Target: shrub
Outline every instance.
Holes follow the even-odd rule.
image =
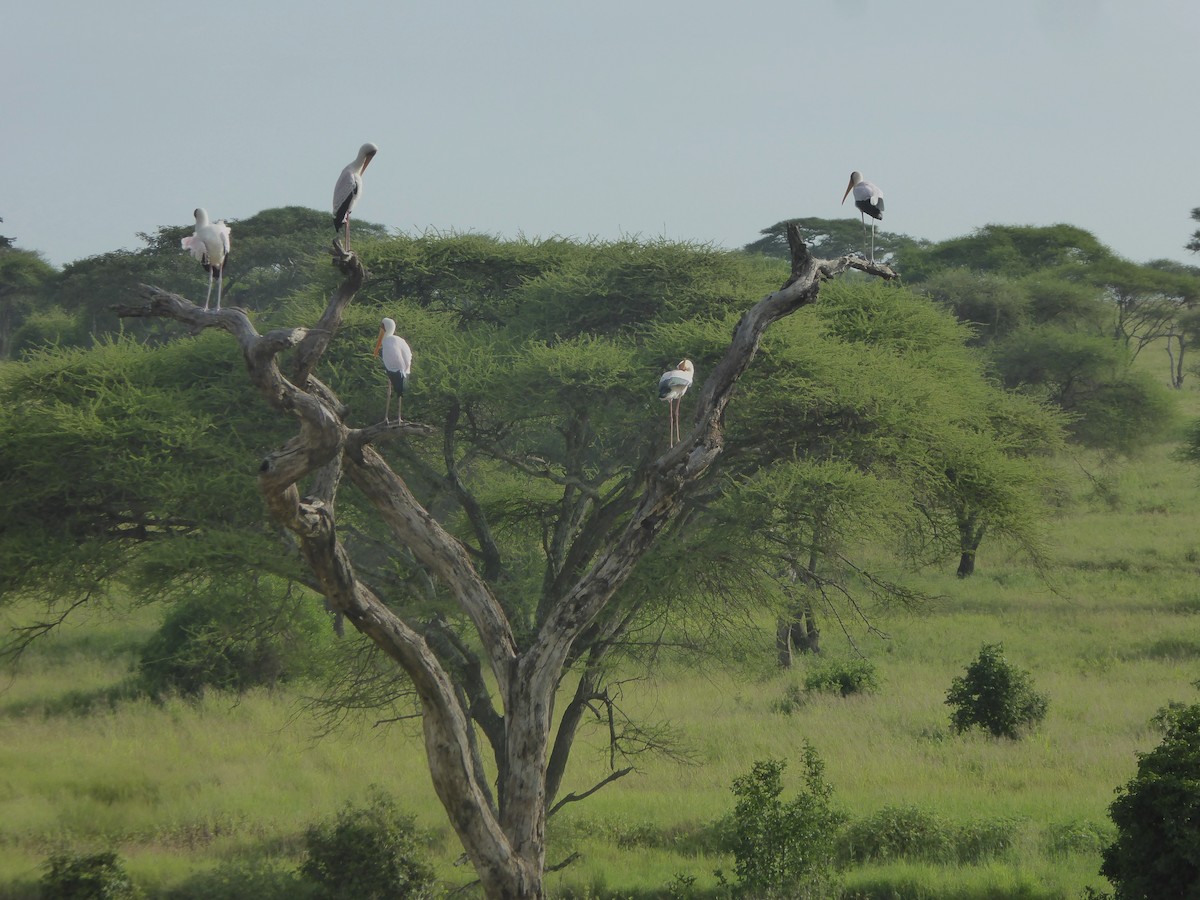
[[[194,695],[208,688],[240,691],[316,674],[324,668],[333,637],[330,619],[313,595],[276,578],[263,576],[209,584],[186,595],[170,610],[163,624],[142,650],[138,668],[145,688],[155,694],[173,691]]]
[[[41,880],[41,895],[46,900],[136,900],[143,895],[125,871],[115,851],[104,851],[88,855],[81,855],[64,852],[52,854],[47,861],[47,871]]]
[[[975,820],[964,823],[954,823],[935,813],[913,806],[883,807],[871,815],[853,822],[843,832],[839,839],[838,858],[844,863],[886,862],[905,859],[945,863],[972,864],[1003,855],[1012,847],[1019,827],[1018,820],[1005,817]]]
[[[729,826],[739,888],[753,897],[828,897],[833,880],[834,844],[842,818],[831,806],[832,789],[823,779],[824,764],[813,747],[806,743],[804,753],[805,785],[794,798],[786,802],[781,800],[784,761],[771,760],[755,762],[750,773],[734,779],[732,790],[738,799]]]
[[[309,827],[305,836],[305,857],[300,868],[301,874],[320,885],[319,896],[339,900],[378,900],[398,898],[420,899],[434,897],[434,875],[432,867],[426,861],[411,817],[400,813],[392,800],[376,789],[366,807],[355,807],[349,804],[333,820]]]
[[[1114,831],[1110,823],[1099,823],[1083,820],[1073,821],[1048,825],[1043,831],[1043,846],[1046,853],[1052,857],[1062,857],[1072,854],[1098,855],[1114,838]]]
[[[914,806],[884,807],[871,815],[855,821],[846,828],[841,838],[839,857],[848,862],[862,863],[876,861],[881,862],[902,859],[922,859],[932,861],[948,861],[951,857],[952,840],[949,827],[944,819],[937,815]]]
[[[799,711],[807,701],[807,695],[802,687],[797,684],[789,684],[785,689],[782,696],[773,702],[771,707],[774,711],[784,715],[791,715]]]
[[[268,859],[253,859],[225,863],[212,870],[194,875],[166,895],[171,900],[243,900],[248,897],[258,900],[316,900],[317,887],[301,878],[294,869]]]
[[[810,692],[838,692],[843,696],[858,693],[872,693],[879,689],[879,684],[875,665],[868,659],[859,658],[850,660],[830,661],[813,668],[805,677],[805,689]]]
[[[1006,661],[1000,644],[984,644],[975,662],[968,666],[965,677],[956,677],[953,681],[945,702],[952,707],[951,724],[959,734],[977,724],[997,737],[1019,738],[1021,728],[1034,726],[1046,716],[1048,699],[1033,689],[1030,675]]]
[[[1139,756],[1137,774],[1121,788],[1109,809],[1117,830],[1116,841],[1104,849],[1100,873],[1114,885],[1117,900],[1124,898],[1194,896],[1200,881],[1200,703],[1160,713],[1159,720],[1165,725],[1165,734],[1159,746]]]

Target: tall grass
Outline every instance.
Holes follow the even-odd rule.
[[[1149,720],[1168,701],[1197,699],[1200,656],[1200,493],[1195,470],[1174,461],[1165,445],[1118,469],[1092,458],[1073,461],[1072,498],[1051,528],[1050,566],[1041,574],[1000,544],[984,544],[975,577],[959,581],[950,570],[904,576],[935,600],[915,611],[874,610],[873,621],[886,638],[855,626],[855,645],[873,661],[880,688],[869,694],[806,693],[798,705],[779,702],[804,690],[806,662],[790,673],[773,669],[771,623],[763,622],[763,654],[756,670],[739,674],[674,666],[625,691],[623,706],[638,717],[670,722],[693,763],[639,758],[637,771],[550,820],[551,864],[578,850],[581,860],[551,877],[551,888],[562,896],[662,896],[673,880],[686,875],[696,896],[716,890],[715,868],[733,869],[720,847],[719,823],[732,807],[731,782],[760,758],[792,758],[794,778],[805,739],[821,753],[836,802],[854,822],[891,808],[916,807],[961,830],[1011,827],[1011,841],[974,861],[907,858],[854,864],[845,871],[847,897],[1070,897],[1105,884],[1097,874],[1114,789],[1135,774],[1136,756],[1159,740]],[[304,828],[379,784],[439,837],[434,846],[441,877],[455,885],[471,880],[429,784],[418,731],[411,723],[377,728],[367,719],[319,740],[300,688],[155,702],[122,691],[137,646],[156,625],[155,610],[84,613],[31,649],[0,695],[0,897],[32,897],[42,861],[53,848],[117,847],[140,883],[159,893],[223,862],[260,857],[295,863]],[[944,699],[951,680],[990,642],[997,642],[1051,700],[1045,724],[1020,742],[952,732]],[[564,792],[587,790],[609,771],[602,734],[582,738]],[[830,655],[852,654],[829,620],[823,638]]]

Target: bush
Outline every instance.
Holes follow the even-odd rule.
[[[975,820],[960,824],[949,821],[937,814],[914,806],[884,807],[871,815],[851,823],[839,838],[838,859],[844,863],[886,862],[900,860],[915,860],[943,863],[973,864],[1004,855],[1013,845],[1019,826],[1018,820],[1005,817]]]
[[[1139,757],[1137,775],[1121,788],[1110,807],[1110,815],[1117,828],[1116,841],[1104,849],[1100,873],[1114,885],[1116,899],[1150,897],[1193,897],[1200,882],[1200,704],[1159,713],[1166,732],[1159,746]]]
[[[192,592],[174,605],[160,628],[142,650],[138,668],[145,688],[155,694],[175,691],[195,695],[207,688],[241,691],[320,673],[326,664],[333,639],[331,620],[315,596],[274,577],[262,576],[209,584]]]
[[[734,779],[732,790],[738,799],[729,826],[739,888],[753,897],[824,897],[830,895],[833,882],[834,844],[842,818],[831,806],[832,789],[823,779],[824,764],[815,750],[806,743],[804,752],[805,784],[796,797],[786,803],[781,800],[784,761],[772,760],[755,762],[750,773]]]
[[[1114,830],[1110,823],[1098,823],[1085,820],[1076,820],[1068,822],[1051,824],[1043,828],[1043,848],[1048,856],[1059,858],[1072,854],[1098,855],[1114,838]]]
[[[855,821],[846,828],[841,838],[839,857],[845,861],[858,863],[891,861],[901,859],[919,859],[931,861],[948,861],[951,857],[952,840],[949,826],[942,817],[914,806],[884,807],[871,815]]]
[[[333,820],[310,827],[305,834],[305,857],[300,868],[302,874],[320,886],[319,896],[337,900],[399,900],[404,897],[419,900],[434,897],[434,875],[432,867],[426,862],[411,816],[401,814],[391,799],[376,789],[366,807],[355,807],[349,804]]]
[[[805,675],[805,689],[810,692],[837,692],[844,696],[859,693],[872,693],[880,688],[875,665],[868,659],[858,658],[849,660],[826,662],[814,668]]]
[[[250,898],[259,900],[316,900],[317,887],[301,878],[295,869],[268,859],[255,859],[224,863],[217,868],[194,875],[166,895],[171,900],[244,900]]]
[[[115,851],[104,851],[88,855],[80,855],[64,852],[52,854],[47,861],[47,871],[41,880],[41,896],[47,900],[136,900],[143,895],[125,871]]]
[[[1019,738],[1021,728],[1034,726],[1045,717],[1048,707],[1048,699],[1033,689],[1030,675],[1007,662],[1000,644],[985,644],[974,662],[967,668],[965,677],[956,677],[953,681],[945,702],[952,707],[951,724],[959,733],[978,725],[997,737]]]

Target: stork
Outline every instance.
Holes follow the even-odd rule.
[[[197,207],[194,211],[196,225],[194,235],[183,237],[180,245],[197,259],[209,274],[209,282],[204,309],[208,311],[213,281],[213,276],[216,272],[218,287],[217,310],[220,310],[223,280],[223,272],[230,250],[230,229],[223,219],[211,223],[205,209]]]
[[[382,321],[374,352],[375,356],[381,356],[384,369],[388,379],[387,396],[385,403],[385,423],[389,422],[390,397],[394,387],[398,395],[397,421],[402,422],[402,403],[411,370],[412,352],[408,342],[395,334],[396,324],[392,318],[384,317]]]
[[[361,146],[355,160],[343,169],[335,185],[333,197],[334,230],[344,229],[346,251],[350,251],[349,224],[350,216],[357,203],[362,191],[362,176],[378,149],[376,145],[368,142]]]
[[[882,214],[884,210],[884,201],[882,193],[877,186],[868,181],[864,180],[860,172],[854,171],[850,174],[850,179],[842,200],[842,205],[852,189],[856,208],[860,211],[860,219],[863,224],[865,240],[865,216],[871,216],[873,220],[871,228],[871,248],[870,259],[874,263],[874,252],[875,220],[882,220]]]
[[[694,375],[694,368],[692,362],[685,358],[679,363],[677,368],[663,373],[659,380],[658,387],[658,399],[667,401],[669,406],[670,428],[670,445],[674,446],[680,436],[679,415],[681,399],[693,381]]]

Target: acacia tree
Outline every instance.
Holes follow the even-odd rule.
[[[594,626],[641,560],[679,516],[724,449],[724,414],[768,327],[815,300],[823,282],[854,268],[887,279],[896,277],[890,268],[847,257],[827,261],[812,257],[797,233],[792,234],[792,274],[782,288],[767,295],[743,313],[719,362],[699,390],[693,424],[686,438],[642,467],[613,494],[599,497],[565,535],[564,566],[527,627],[516,621],[463,543],[450,534],[417,499],[403,476],[390,466],[374,445],[431,434],[429,425],[391,423],[352,429],[346,421],[347,407],[314,372],[366,275],[358,256],[335,249],[334,261],[345,277],[314,328],[280,328],[259,335],[244,311],[234,308],[205,312],[179,295],[143,286],[144,305],[118,308],[119,316],[166,318],[197,329],[218,328],[230,334],[241,348],[249,378],[273,410],[297,420],[297,433],[263,459],[256,478],[271,518],[291,534],[327,601],[405,671],[419,697],[427,756],[435,789],[490,898],[543,897],[546,818],[556,787],[550,780],[553,759],[565,744],[552,733],[555,693],[584,633]],[[338,530],[338,491],[344,479],[354,485],[400,544],[448,591],[474,630],[474,638],[499,696],[492,698],[483,673],[453,634],[428,623],[422,624],[390,608],[360,576]],[[487,743],[495,765],[496,792],[489,787],[479,733]],[[278,357],[291,350],[290,371],[285,376]]]
[[[0,359],[8,358],[12,354],[14,333],[22,323],[36,307],[36,299],[44,284],[54,277],[56,271],[37,254],[0,245]]]

